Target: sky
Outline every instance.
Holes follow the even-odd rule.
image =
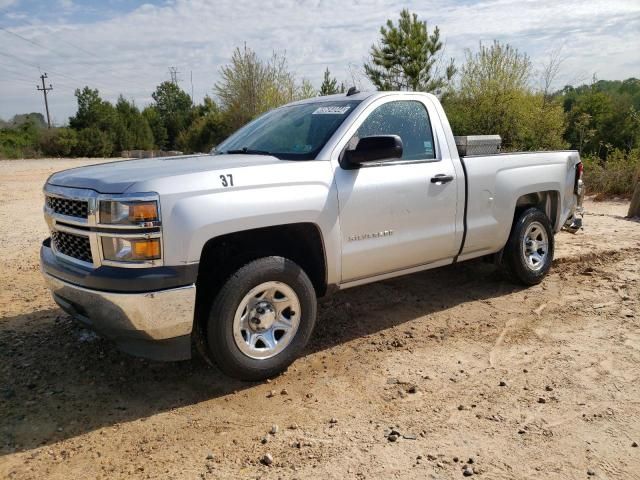
[[[219,78],[219,68],[228,62],[235,48],[245,44],[266,59],[275,51],[286,54],[290,69],[299,79],[306,78],[319,88],[325,67],[348,86],[355,83],[364,90],[373,88],[363,75],[362,68],[372,44],[378,42],[380,26],[389,18],[396,19],[405,6],[427,21],[430,30],[437,25],[445,44],[445,57],[453,57],[459,65],[467,49],[476,50],[480,42],[487,44],[495,40],[509,43],[529,55],[537,71],[556,51],[563,60],[554,87],[589,82],[594,77],[613,80],[640,76],[640,0],[419,0],[415,1],[379,0],[161,0],[142,2],[118,0],[0,0],[0,118],[8,119],[17,113],[44,112],[43,95],[36,89],[41,73],[48,73],[46,83],[54,86],[48,98],[52,121],[59,126],[65,124],[76,109],[74,90],[85,85],[98,89],[104,98],[114,102],[121,93],[142,108],[151,102],[151,94],[158,84],[170,78],[169,67],[177,67],[179,84],[199,102],[206,95],[213,95],[213,86]]]

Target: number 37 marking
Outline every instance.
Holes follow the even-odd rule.
[[[220,175],[221,182],[223,187],[234,186],[232,174],[227,174],[225,175]]]

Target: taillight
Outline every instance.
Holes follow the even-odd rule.
[[[579,195],[581,195],[582,191],[582,180],[584,169],[583,163],[579,162],[576,166],[576,176],[574,186],[574,192]]]

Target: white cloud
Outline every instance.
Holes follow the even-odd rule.
[[[17,3],[17,0],[0,0],[0,9],[4,9],[14,5]]]
[[[168,78],[168,66],[179,67],[182,88],[190,92],[189,76],[193,72],[196,101],[211,92],[219,66],[227,62],[234,48],[246,43],[261,55],[268,56],[273,50],[286,51],[291,69],[319,85],[325,65],[341,80],[351,81],[352,72],[358,75],[372,43],[377,40],[379,27],[389,18],[395,18],[404,6],[416,12],[432,26],[438,25],[446,43],[447,55],[462,60],[464,48],[476,49],[479,41],[488,42],[497,39],[511,43],[530,54],[535,63],[539,63],[553,49],[560,45],[568,59],[563,65],[566,81],[589,78],[594,72],[601,78],[624,78],[638,74],[640,59],[637,46],[637,33],[640,29],[640,3],[621,0],[599,2],[540,0],[433,0],[429,2],[392,0],[357,1],[327,0],[267,0],[260,3],[236,0],[174,0],[161,5],[145,4],[132,11],[102,20],[83,23],[72,19],[83,9],[74,4],[74,15],[31,26],[17,22],[12,31],[48,47],[43,49],[0,32],[5,51],[19,60],[0,55],[0,68],[9,75],[0,75],[0,117],[41,108],[42,99],[38,97],[33,83],[39,75],[37,66],[48,72],[54,87],[51,97],[51,106],[57,121],[62,121],[75,110],[73,88],[87,84],[97,87],[112,101],[121,92],[141,105],[150,102],[150,94],[159,82]]]

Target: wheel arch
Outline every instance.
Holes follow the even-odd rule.
[[[311,280],[319,297],[326,293],[327,285],[327,263],[323,238],[320,228],[316,223],[304,222],[256,228],[229,233],[214,237],[205,242],[201,252],[198,275],[198,281],[210,279],[212,273],[223,281],[234,271],[249,262],[263,256],[282,256],[295,262],[303,268]]]
[[[216,293],[235,271],[255,259],[267,256],[282,256],[297,263],[308,275],[314,287],[317,297],[323,296],[327,291],[327,261],[321,228],[315,223],[303,222],[256,228],[228,233],[211,238],[205,242],[201,252],[196,287],[196,309],[194,329],[196,347],[205,358],[209,357],[206,345],[206,321],[209,309]]]
[[[528,208],[534,207],[537,208],[547,215],[553,227],[554,232],[559,231],[560,227],[558,224],[560,217],[560,192],[556,190],[548,190],[544,191],[540,191],[524,194],[517,198],[513,214],[512,227],[515,222],[521,213]]]

